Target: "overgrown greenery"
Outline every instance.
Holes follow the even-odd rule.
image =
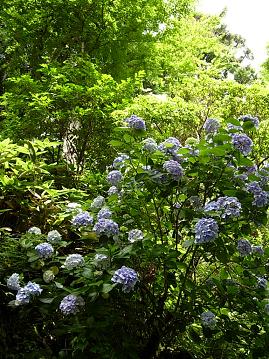
[[[0,86],[1,100],[0,129],[0,261],[1,287],[0,356],[6,358],[129,358],[183,358],[210,359],[267,358],[269,308],[267,283],[269,254],[267,221],[268,195],[268,123],[269,119],[268,60],[260,78],[250,66],[244,66],[244,60],[253,57],[241,36],[231,33],[222,22],[223,14],[211,16],[197,13],[193,0],[108,1],[74,0],[2,0],[0,6]]]

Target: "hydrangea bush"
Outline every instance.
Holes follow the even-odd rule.
[[[209,119],[205,122],[204,135],[199,141],[188,141],[184,144],[174,137],[169,137],[158,144],[153,138],[147,138],[146,126],[143,120],[133,115],[116,132],[119,138],[110,143],[119,150],[111,172],[111,166],[105,174],[108,183],[100,195],[82,204],[79,211],[68,211],[69,227],[50,231],[45,243],[42,234],[35,235],[28,233],[30,240],[22,246],[29,259],[27,273],[11,273],[7,280],[6,290],[16,310],[31,312],[32,308],[38,308],[47,319],[47,329],[53,339],[53,326],[64,327],[68,322],[73,334],[69,346],[77,353],[93,354],[103,358],[157,358],[164,347],[187,351],[195,358],[216,358],[259,357],[259,353],[268,341],[268,318],[267,267],[268,249],[258,236],[267,222],[269,169],[253,162],[251,133],[256,130],[257,122],[251,119],[230,120],[233,126],[222,126],[216,119]],[[238,348],[242,356],[234,356]],[[26,278],[29,283],[23,287]]]

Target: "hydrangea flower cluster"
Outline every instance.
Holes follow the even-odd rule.
[[[210,311],[206,311],[201,314],[201,321],[203,326],[206,327],[211,328],[209,329],[214,329],[216,325],[216,318],[215,314]]]
[[[40,235],[42,233],[40,228],[36,227],[32,227],[28,229],[28,233],[36,235]]]
[[[126,293],[128,293],[132,290],[133,290],[135,285],[138,280],[138,276],[136,272],[131,268],[124,266],[123,265],[120,269],[116,270],[111,280],[114,283],[122,284],[122,291]]]
[[[211,118],[207,118],[203,126],[204,129],[207,134],[216,134],[218,131],[220,127],[220,124],[218,120]]]
[[[100,209],[105,203],[105,198],[102,196],[96,196],[98,197],[94,198],[93,202],[91,204],[91,209]]]
[[[236,197],[232,197],[224,196],[225,197],[221,197],[216,201],[212,201],[205,205],[204,210],[206,212],[214,211],[221,212],[221,218],[226,219],[224,220],[234,217],[239,217],[240,215],[241,207],[242,209],[241,204]]]
[[[53,254],[54,250],[50,243],[43,242],[45,243],[38,244],[35,248],[36,251],[38,256],[45,259],[51,257]]]
[[[77,215],[73,217],[71,221],[74,226],[79,227],[83,227],[88,226],[93,224],[93,217],[86,211],[84,211],[77,214]]]
[[[252,151],[252,147],[253,143],[251,139],[245,134],[241,134],[235,133],[237,134],[232,134],[232,143],[235,148],[240,151],[243,155],[247,155]]]
[[[248,240],[240,239],[238,242],[237,248],[240,255],[242,256],[246,256],[251,254],[252,252],[252,247],[249,241]]]
[[[107,267],[109,263],[108,256],[107,256],[103,254],[97,253],[94,258],[94,262],[96,266],[102,269],[108,268]]]
[[[52,230],[51,232],[50,230],[47,236],[47,241],[51,243],[57,243],[61,241],[62,237],[60,233],[56,230]]]
[[[143,141],[143,150],[148,152],[150,153],[154,153],[156,150],[157,152],[158,146],[155,140],[151,138],[148,138]]]
[[[12,290],[16,290],[16,291],[20,289],[20,281],[19,274],[15,273],[13,273],[7,280],[7,287]]]
[[[94,225],[93,229],[99,236],[101,235],[105,235],[109,237],[113,237],[118,235],[119,233],[119,228],[117,223],[110,219],[102,218],[97,221],[98,222]]]
[[[175,155],[177,150],[181,147],[181,145],[178,139],[174,137],[170,137],[168,138],[158,146],[158,149],[163,152],[167,154],[174,155]]]
[[[66,211],[69,212],[76,212],[74,213],[80,212],[82,211],[81,206],[80,204],[73,202],[69,202],[67,205]]]
[[[138,130],[146,130],[146,126],[144,120],[135,115],[131,115],[131,117],[126,119],[125,118],[125,122],[127,122],[128,127],[131,128]]]
[[[129,231],[128,236],[128,241],[132,243],[136,242],[137,241],[142,240],[144,237],[144,235],[142,231],[138,229],[133,229]]]
[[[263,277],[258,277],[257,280],[257,287],[260,289],[266,289],[267,285],[267,280]]]
[[[173,160],[168,160],[170,161],[165,161],[163,165],[164,170],[165,170],[170,174],[171,174],[174,179],[177,180],[181,177],[182,177],[184,172],[182,167],[181,166],[178,162]]]
[[[117,186],[121,181],[122,179],[122,175],[120,171],[116,170],[113,170],[108,173],[107,178],[108,182],[113,186]]]
[[[253,122],[252,123],[257,129],[259,126],[259,119],[256,117],[250,116],[252,115],[247,114],[247,115],[240,116],[239,119],[240,120],[244,122],[251,121],[249,122]]]
[[[69,255],[68,255],[63,266],[65,268],[68,270],[72,270],[74,268],[83,266],[85,263],[83,256],[79,254],[71,254]]]
[[[41,294],[43,290],[39,285],[33,282],[28,282],[28,284],[22,288],[19,289],[16,295],[15,305],[21,305],[28,304],[30,301],[32,297],[37,296]]]
[[[97,219],[99,220],[103,218],[107,219],[111,218],[112,214],[112,213],[108,207],[105,207],[103,208],[99,211],[97,215]]]
[[[130,158],[129,156],[125,154],[121,154],[121,155],[115,158],[113,162],[113,167],[117,169],[118,168],[122,168],[124,166],[124,162]]]
[[[248,189],[246,190],[254,195],[254,199],[252,203],[254,205],[258,207],[263,207],[267,205],[269,200],[269,196],[267,192],[262,190],[259,183],[256,181],[252,181],[254,182],[249,183],[246,188]]]
[[[216,221],[214,219],[210,218],[201,218],[197,223],[195,227],[195,242],[196,244],[200,244],[208,242],[213,241],[217,238],[218,234],[218,225]]]
[[[116,186],[112,186],[108,189],[107,194],[108,192],[108,196],[115,195],[115,194],[118,195],[119,193],[119,191],[117,187]]]
[[[63,298],[59,306],[59,308],[64,315],[77,314],[85,305],[85,303],[82,297],[71,294],[69,294]]]

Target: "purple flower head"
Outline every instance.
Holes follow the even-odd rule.
[[[138,229],[131,229],[133,230],[129,231],[128,236],[128,241],[132,243],[136,242],[137,241],[142,240],[144,237],[144,235],[142,231]]]
[[[138,280],[138,276],[136,272],[131,268],[123,266],[120,269],[116,270],[111,280],[114,283],[122,284],[122,291],[126,293],[128,293],[132,290],[133,290],[135,285]]]
[[[100,209],[105,203],[105,198],[102,196],[96,196],[98,197],[94,198],[92,203],[91,204],[91,209],[95,210],[96,209]]]
[[[102,218],[98,220],[93,229],[99,236],[101,235],[105,235],[109,237],[113,237],[118,235],[119,233],[119,231],[118,224],[112,220],[110,219]]]
[[[184,172],[183,173],[183,169],[181,166],[178,162],[173,160],[168,160],[170,161],[165,161],[163,165],[164,170],[165,170],[170,174],[171,174],[174,179],[177,180],[181,177],[182,177]]]
[[[115,158],[113,162],[113,167],[116,169],[123,168],[126,163],[124,162],[130,158],[129,156],[125,154],[121,154],[121,155]]]
[[[84,211],[77,214],[77,215],[73,217],[71,221],[72,225],[76,226],[77,227],[83,227],[88,226],[93,224],[93,217],[86,211]]]
[[[242,209],[241,204],[236,197],[230,197],[226,196],[224,197],[220,197],[217,201],[218,207],[219,205],[219,209],[222,213],[221,214],[221,218],[226,219],[228,219],[234,217],[239,217],[240,215],[241,207]]]
[[[127,122],[128,127],[137,130],[146,130],[146,126],[144,120],[143,120],[135,115],[131,115],[131,117],[126,119],[125,118],[125,122]]]
[[[240,120],[244,122],[245,122],[249,121],[253,123],[252,124],[257,128],[259,127],[259,119],[256,117],[254,117],[248,114],[249,115],[244,115],[239,117],[239,121]]]
[[[207,134],[216,134],[218,131],[220,127],[220,124],[218,120],[210,118],[207,118],[203,126],[204,129]]]
[[[39,284],[29,281],[27,285],[23,288],[24,290],[28,291],[28,293],[32,296],[37,296],[41,294],[43,290],[40,286]]]
[[[103,254],[97,253],[94,258],[94,262],[95,266],[101,269],[106,269],[109,265],[109,260],[108,256]]]
[[[259,246],[260,245],[256,246],[252,246],[252,252],[257,254],[260,255],[264,255],[264,253],[265,253],[263,248],[261,247],[263,246]]]
[[[181,145],[178,139],[174,137],[170,137],[168,138],[158,146],[158,149],[163,152],[167,154],[172,154],[173,156],[176,152],[181,146]]]
[[[76,314],[86,305],[82,297],[70,294],[63,298],[60,304],[59,308],[64,315]]]
[[[112,170],[112,171],[108,173],[107,178],[108,182],[113,186],[117,186],[120,182],[122,179],[122,175],[120,171],[116,170]]]
[[[19,275],[20,274],[14,273],[7,279],[7,286],[9,289],[18,291],[20,288],[20,282],[19,284],[20,280]]]
[[[32,227],[28,229],[28,233],[36,235],[40,235],[41,233],[41,232],[40,228],[36,227]]]
[[[27,289],[23,288],[22,288],[17,292],[16,297],[15,304],[17,305],[21,305],[28,304],[30,301],[31,296],[29,291]]]
[[[45,259],[51,257],[53,254],[54,250],[51,244],[45,242],[45,243],[38,244],[35,248],[36,251],[38,256]]]
[[[158,148],[158,146],[155,140],[151,138],[146,138],[143,142],[143,150],[150,153],[154,153]]]
[[[111,218],[112,214],[112,213],[109,208],[105,207],[101,209],[100,210],[97,215],[97,219],[100,220],[102,218],[108,219]]]
[[[232,134],[232,143],[234,147],[242,153],[242,154],[247,155],[251,152],[253,143],[251,139],[245,134],[239,134],[235,133],[237,134]]]
[[[237,248],[240,255],[242,256],[246,256],[251,254],[252,252],[252,247],[249,241],[248,240],[240,239],[238,242]]]
[[[112,186],[108,189],[107,194],[108,192],[108,196],[115,195],[119,195],[120,193],[119,189],[115,186]]]
[[[68,255],[63,266],[65,268],[68,270],[70,270],[74,268],[83,266],[85,262],[83,256],[79,254],[71,254],[69,255]]]
[[[208,242],[213,241],[217,238],[218,234],[218,225],[216,221],[214,219],[210,218],[201,218],[197,223],[195,227],[195,243],[198,244],[204,243]]]
[[[257,181],[253,181],[253,182],[247,184],[246,188],[248,192],[249,192],[255,195],[256,194],[260,194],[258,193],[262,192],[262,188],[261,188],[259,183]]]
[[[255,206],[259,207],[263,207],[267,205],[268,205],[269,197],[268,192],[264,191],[260,191],[262,192],[256,193],[254,195],[254,201],[251,203]]]
[[[203,326],[206,327],[211,328],[209,329],[214,329],[216,325],[216,318],[214,314],[210,311],[206,311],[201,314],[201,321]]]

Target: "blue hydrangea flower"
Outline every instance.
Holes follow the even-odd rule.
[[[246,256],[251,254],[252,252],[252,247],[249,241],[248,240],[240,239],[238,242],[237,248],[240,255],[242,256]]]
[[[51,230],[53,231],[49,231],[47,237],[47,241],[51,243],[57,243],[61,241],[62,237],[60,233],[56,230]]]
[[[218,131],[220,127],[220,124],[218,120],[211,118],[207,118],[203,126],[204,129],[207,134],[216,134]]]
[[[257,280],[257,287],[260,289],[266,289],[267,287],[267,280],[263,277],[258,277]]]
[[[121,154],[121,155],[115,158],[113,162],[113,167],[117,169],[122,168],[126,163],[124,162],[130,158],[129,156],[125,154]]]
[[[77,314],[85,305],[85,303],[82,297],[71,294],[69,294],[63,298],[60,304],[59,308],[64,315]]]
[[[217,238],[218,234],[218,225],[216,221],[214,219],[210,218],[201,218],[197,223],[195,227],[195,243],[198,244],[204,243],[208,242],[213,241]]]
[[[262,191],[259,193],[254,194],[254,201],[251,203],[255,206],[259,207],[263,207],[267,205],[269,200],[269,197],[267,192],[266,191]]]
[[[144,237],[144,235],[142,231],[138,229],[133,229],[129,231],[128,236],[128,241],[132,243],[136,242],[137,241],[142,240]]]
[[[264,255],[264,253],[265,253],[263,248],[261,247],[263,246],[259,246],[260,245],[256,246],[252,246],[252,252],[257,254],[260,255]]]
[[[54,251],[53,246],[52,248],[51,244],[45,242],[45,243],[38,244],[35,248],[36,251],[38,256],[41,258],[48,258],[52,256]]]
[[[253,182],[247,184],[246,188],[248,192],[249,192],[255,195],[255,194],[259,194],[262,190],[262,189],[257,181],[253,181]]]
[[[23,288],[24,290],[28,291],[28,293],[32,296],[37,296],[41,294],[43,290],[40,286],[39,284],[29,281],[27,285]]]
[[[83,266],[85,263],[83,256],[79,254],[71,254],[69,255],[68,255],[63,266],[65,268],[68,270],[70,270],[74,268]]]
[[[101,218],[105,218],[107,219],[111,218],[112,214],[112,213],[108,207],[105,207],[103,208],[99,211],[97,215],[97,219],[100,220]]]
[[[168,173],[172,175],[175,180],[177,180],[181,177],[182,177],[184,172],[182,167],[181,166],[178,162],[173,160],[169,160],[164,162],[163,167]]]
[[[131,117],[126,119],[125,118],[125,122],[127,122],[128,127],[133,129],[140,130],[146,130],[146,126],[144,120],[135,115],[131,115]]]
[[[203,326],[206,327],[211,328],[209,329],[214,329],[216,325],[216,318],[215,314],[210,311],[206,311],[201,314],[201,321]]]
[[[26,289],[24,288],[20,288],[16,295],[15,305],[24,305],[29,303],[31,298],[30,292]]]
[[[232,134],[232,143],[235,148],[235,149],[239,150],[242,154],[247,155],[252,151],[252,148],[251,148],[253,144],[252,140],[245,134],[239,134],[235,133],[237,134]]]
[[[212,211],[221,212],[221,218],[226,219],[224,220],[234,217],[239,217],[240,215],[241,207],[242,209],[241,204],[236,197],[232,197],[224,196],[225,197],[221,197],[216,201],[212,201],[205,205],[204,210],[206,212]]]
[[[120,269],[116,270],[111,280],[114,283],[122,284],[122,291],[126,293],[131,292],[129,291],[133,290],[135,285],[138,280],[138,276],[136,272],[131,268],[124,266],[123,265]]]
[[[32,227],[28,229],[28,233],[36,235],[40,235],[41,233],[41,232],[40,228],[36,227]]]
[[[19,274],[15,273],[13,273],[7,280],[7,286],[9,289],[18,291],[20,288],[20,281]]]
[[[121,181],[122,179],[122,175],[120,171],[116,170],[112,170],[112,171],[108,173],[107,178],[108,182],[113,186],[117,186]]]
[[[100,209],[105,203],[105,198],[102,196],[96,196],[98,197],[94,198],[93,202],[91,204],[91,209]]]
[[[100,236],[101,235],[105,235],[109,237],[111,236],[113,237],[118,235],[119,233],[119,228],[117,223],[110,219],[102,218],[94,225],[93,230],[94,231]]]
[[[154,153],[156,150],[157,152],[158,146],[155,140],[151,138],[148,138],[143,141],[143,150],[150,153]]]
[[[79,227],[83,227],[88,226],[93,224],[93,217],[86,211],[84,211],[79,213],[74,217],[73,217],[71,221],[74,226]]]
[[[181,144],[177,138],[173,137],[170,137],[168,138],[158,146],[158,149],[163,152],[167,154],[172,154],[173,156],[176,152],[181,146]]]
[[[257,129],[259,126],[259,119],[256,117],[250,116],[252,115],[247,114],[247,115],[240,116],[239,119],[240,120],[244,122],[251,121],[249,122],[253,122],[252,123]]]
[[[114,195],[118,195],[119,193],[119,191],[117,187],[116,186],[112,186],[108,189],[107,194],[108,192],[108,196]]]

